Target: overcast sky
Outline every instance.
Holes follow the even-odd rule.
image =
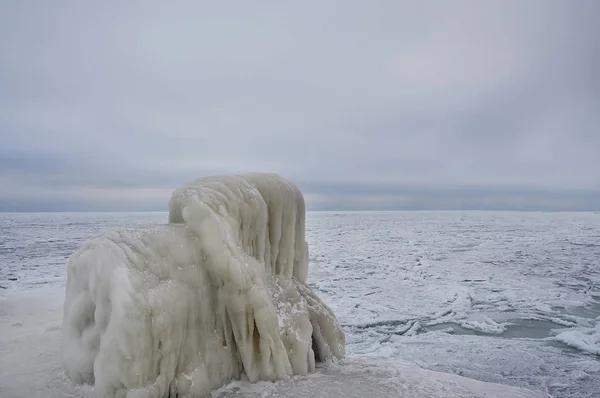
[[[166,210],[171,190],[190,180],[208,174],[253,171],[277,172],[301,185],[311,209],[519,209],[600,210],[600,0],[391,1],[115,1],[7,0],[0,3],[0,210]]]

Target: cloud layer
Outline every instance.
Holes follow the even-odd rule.
[[[53,2],[22,0],[0,4],[0,185],[0,210],[133,210],[164,209],[171,189],[197,176],[224,172],[275,171],[300,183],[312,208],[439,208],[600,209],[600,24],[600,3],[594,0],[564,1],[406,1],[210,2],[113,1],[90,3],[58,0]]]

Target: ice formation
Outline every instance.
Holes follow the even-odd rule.
[[[107,231],[85,243],[69,260],[62,332],[62,357],[67,376],[75,383],[94,383],[96,396],[137,397],[201,397],[232,379],[267,380],[285,379],[294,374],[307,374],[315,369],[315,362],[345,355],[345,337],[334,314],[307,285],[308,249],[305,239],[305,206],[302,194],[294,184],[276,175],[268,174],[247,174],[203,178],[176,190],[169,202],[169,224]]]

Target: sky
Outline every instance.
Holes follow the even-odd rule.
[[[482,209],[515,210],[600,210],[600,2],[596,0],[344,1],[121,1],[7,0],[0,3],[0,211],[127,211],[166,210],[171,191],[183,184],[204,175],[245,172],[275,172],[296,182],[304,193],[310,210]]]

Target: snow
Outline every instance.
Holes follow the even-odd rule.
[[[62,306],[64,299],[64,290],[58,286],[47,286],[33,290],[10,292],[0,295],[0,397],[5,398],[59,398],[66,397],[89,398],[93,397],[93,388],[89,386],[73,386],[66,377],[60,359],[60,325],[62,317]]]
[[[163,397],[168,395],[201,396],[233,379],[264,380],[284,380],[293,375],[305,375],[314,371],[316,362],[343,357],[345,352],[345,337],[334,314],[305,283],[308,271],[308,248],[305,239],[305,206],[303,196],[296,186],[276,175],[249,174],[202,178],[177,190],[170,199],[169,225],[153,225],[107,231],[85,243],[69,260],[62,332],[62,358],[67,377],[77,384],[94,384],[97,396]]]

